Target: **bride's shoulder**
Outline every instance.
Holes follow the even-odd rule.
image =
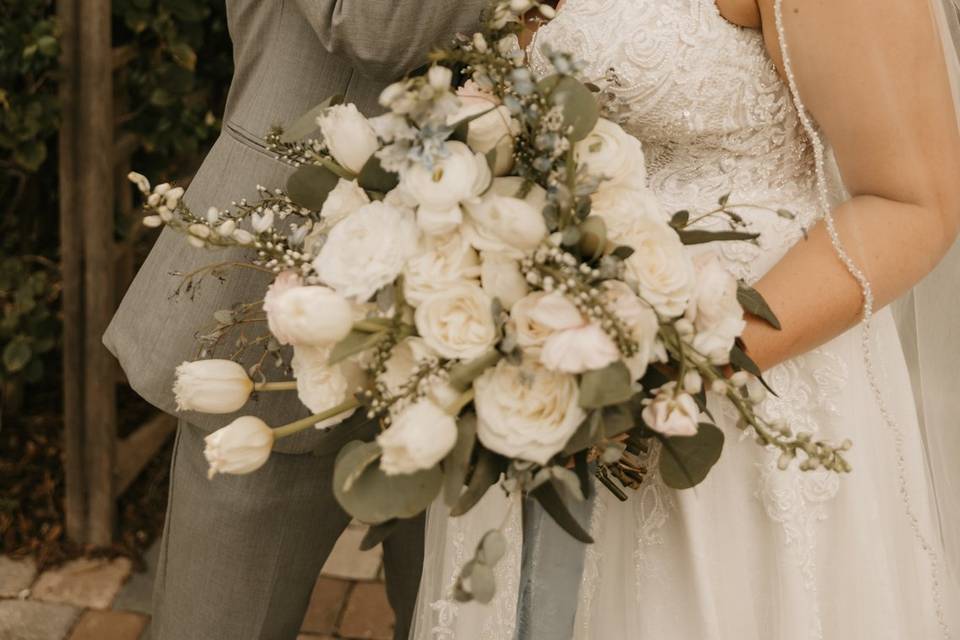
[[[761,3],[772,2],[772,0],[716,0],[717,7],[724,18],[735,25],[751,28],[760,29],[762,25]]]

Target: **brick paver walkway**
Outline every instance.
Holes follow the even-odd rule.
[[[149,606],[151,575],[132,574],[130,562],[126,559],[106,560],[81,559],[38,575],[32,560],[12,560],[0,555],[0,640],[149,640]],[[365,532],[361,526],[351,525],[334,550],[316,584],[298,640],[388,640],[392,638],[393,616],[388,604],[382,580],[382,555],[379,549],[368,552],[359,552],[359,542]],[[152,553],[147,559],[152,568],[156,556]]]

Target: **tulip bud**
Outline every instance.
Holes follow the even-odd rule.
[[[254,386],[241,364],[228,360],[211,359],[184,363],[177,368],[173,390],[179,411],[196,411],[212,414],[223,414],[232,413],[241,409],[248,400]]]
[[[274,434],[272,429],[260,419],[252,416],[244,416],[206,437],[204,455],[210,466],[208,473],[209,479],[218,473],[239,475],[251,473],[265,464],[269,458],[274,441]]]
[[[131,182],[135,184],[140,192],[144,194],[150,193],[150,188],[151,186],[149,180],[142,174],[135,172],[130,172],[127,177]]]

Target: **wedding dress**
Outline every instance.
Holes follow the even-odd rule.
[[[910,380],[891,310],[876,312],[870,334],[876,379],[886,391],[887,420],[873,395],[863,355],[861,328],[853,329],[821,347],[773,368],[765,376],[778,395],[765,401],[762,411],[825,439],[856,443],[848,457],[855,471],[842,477],[827,471],[778,470],[778,452],[760,448],[736,429],[736,411],[714,397],[711,409],[728,439],[722,458],[703,484],[683,493],[667,488],[655,473],[624,503],[598,485],[589,528],[596,543],[587,547],[574,630],[576,639],[625,638],[641,640],[855,640],[944,638],[960,632],[954,620],[960,601],[934,546],[935,518]],[[780,78],[758,31],[736,27],[721,16],[713,0],[569,0],[556,18],[541,29],[530,53],[535,71],[548,73],[544,47],[568,51],[587,64],[582,77],[600,87],[604,114],[644,142],[650,185],[662,203],[664,216],[681,209],[708,211],[728,192],[731,201],[793,211],[793,219],[756,208],[737,209],[760,235],[760,243],[725,243],[718,251],[733,274],[753,283],[769,270],[822,214],[814,149],[788,85]],[[455,573],[470,557],[483,528],[476,523],[506,518],[507,536],[518,537],[520,509],[492,490],[476,512],[455,520],[432,510],[421,607],[414,638],[508,640],[514,636],[519,550],[514,546],[498,570],[498,595],[491,605],[458,604],[449,596]],[[647,462],[655,470],[660,449],[653,447]]]

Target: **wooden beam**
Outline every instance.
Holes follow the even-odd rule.
[[[111,5],[103,0],[78,0],[79,29],[79,74],[77,142],[78,156],[82,161],[79,170],[80,205],[79,216],[82,221],[84,266],[83,272],[84,308],[84,368],[80,374],[84,376],[86,469],[88,485],[88,543],[107,546],[112,542],[115,507],[113,488],[116,438],[115,376],[113,358],[102,345],[101,339],[114,311],[113,250],[114,216],[113,160],[114,138],[113,107],[113,54],[111,46]]]
[[[167,414],[160,414],[144,424],[128,437],[120,442],[117,447],[116,478],[114,485],[115,498],[126,491],[142,470],[175,431],[177,419]]]

